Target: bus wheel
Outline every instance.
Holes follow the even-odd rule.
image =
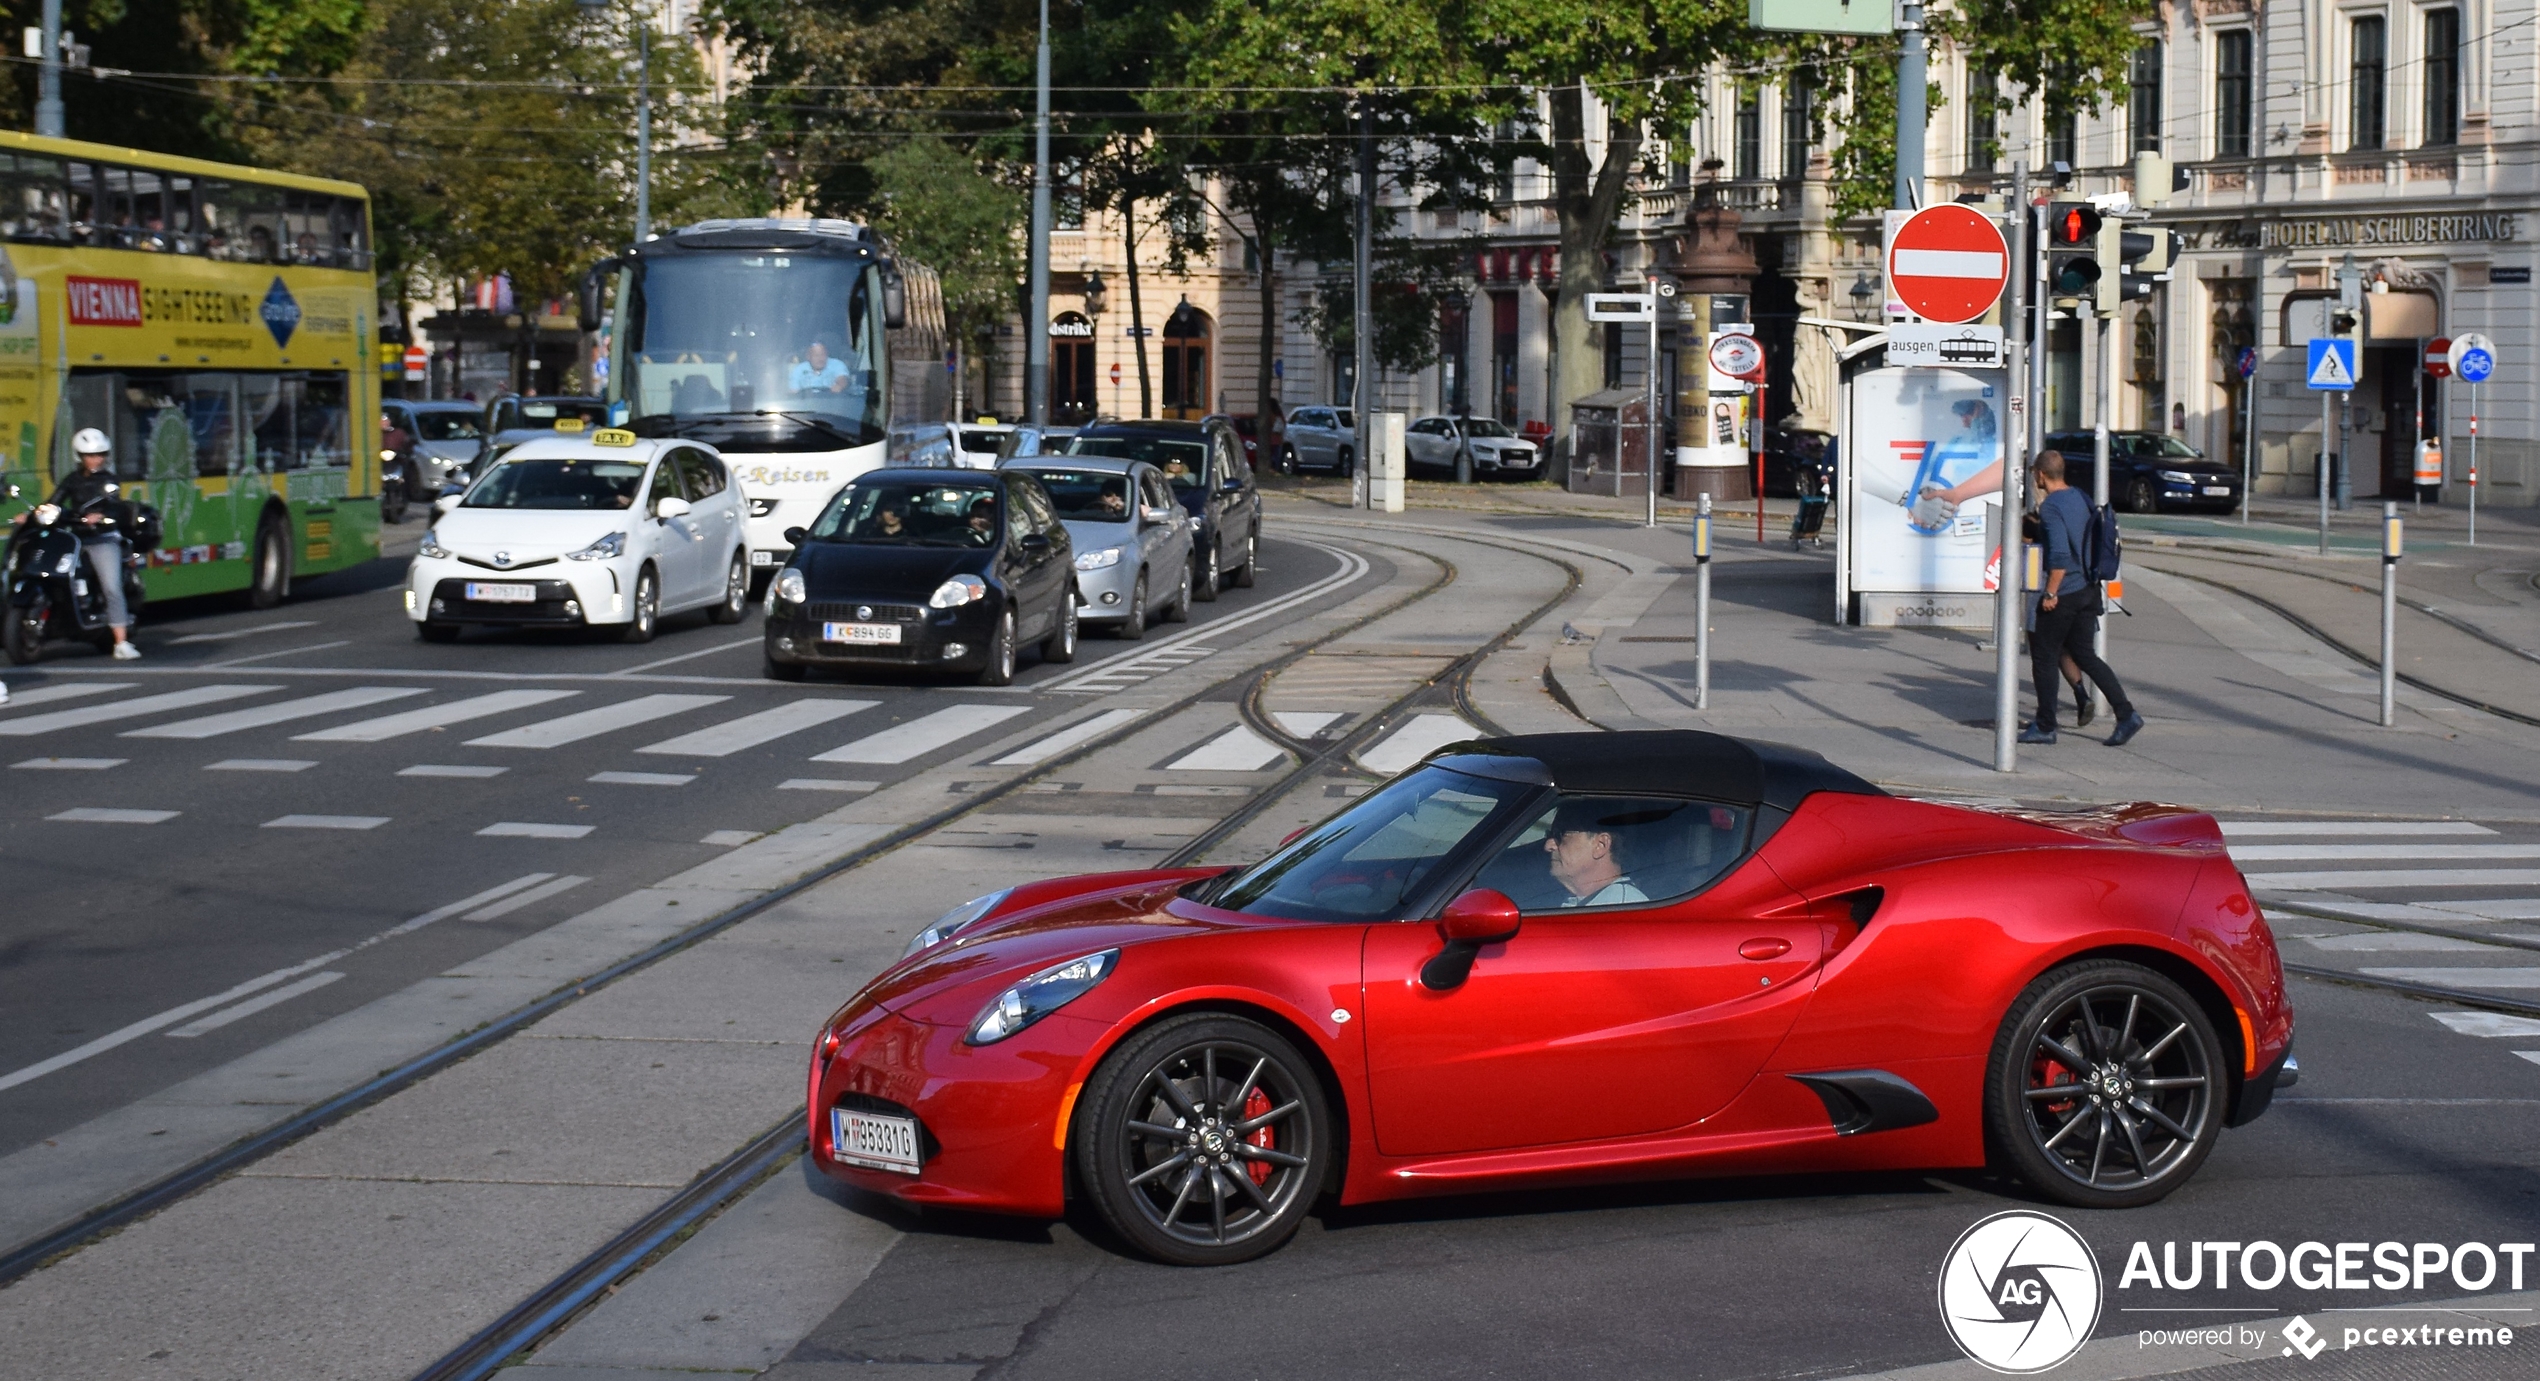
[[[249,604],[255,609],[275,608],[288,597],[291,577],[290,547],[282,523],[269,517],[258,529],[253,550]]]
[[[44,615],[36,608],[6,609],[5,630],[5,651],[8,661],[14,665],[30,665],[39,660],[44,633]]]

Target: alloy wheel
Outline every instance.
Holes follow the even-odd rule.
[[[648,566],[638,574],[632,605],[632,616],[621,634],[622,640],[631,643],[645,643],[652,640],[657,626],[659,593],[658,576]]]
[[[1179,1245],[1216,1251],[1237,1247],[1287,1225],[1291,1207],[1316,1191],[1318,1150],[1307,1097],[1297,1073],[1258,1042],[1212,1035],[1176,1046],[1148,1065],[1125,1102],[1126,1116],[1106,1133],[1116,1140],[1129,1205],[1149,1230]]]
[[[2195,1165],[2218,1117],[2218,1078],[2205,1029],[2163,993],[2149,986],[2116,980],[2054,998],[2028,1025],[2021,1096],[2025,1107],[2015,1134],[2025,1137],[2032,1160],[2084,1191],[2127,1193],[2160,1188]]]

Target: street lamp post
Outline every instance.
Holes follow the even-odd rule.
[[[637,162],[635,195],[634,240],[639,243],[650,237],[650,212],[649,197],[651,148],[649,110],[649,19],[639,14],[635,25],[638,53],[637,116]],[[603,18],[610,8],[609,0],[576,0],[584,14]],[[47,17],[57,13],[59,0],[47,0]]]
[[[39,74],[39,86],[35,117],[37,135],[58,138],[65,137],[64,111],[60,84],[61,62],[61,0],[44,0],[41,13],[42,35]]]
[[[1034,173],[1029,239],[1029,305],[1026,325],[1025,398],[1027,420],[1036,424],[1048,422],[1048,337],[1050,282],[1049,249],[1053,222],[1050,172],[1051,152],[1051,54],[1048,0],[1041,0],[1039,16]]]

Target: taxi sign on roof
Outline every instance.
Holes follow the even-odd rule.
[[[561,417],[556,419],[553,430],[562,433],[577,433],[583,431],[587,424],[584,419],[572,417]]]
[[[639,438],[630,430],[619,428],[604,428],[593,433],[590,438],[591,444],[610,447],[633,447]]]

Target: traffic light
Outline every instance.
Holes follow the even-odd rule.
[[[2130,233],[2125,237],[2128,242],[2144,241],[2141,253],[2129,253],[2120,285],[2120,296],[2124,301],[2151,297],[2157,282],[2168,281],[2184,247],[2182,236],[2174,230],[2155,229],[2143,234]]]
[[[2093,296],[2102,280],[2102,266],[2096,246],[2105,224],[2099,210],[2086,201],[2058,201],[2047,206],[2048,296],[2055,298],[2076,298]]]
[[[2150,295],[2150,278],[2138,278],[2132,266],[2152,254],[2156,247],[2154,234],[2125,229],[2122,222],[2111,219],[2102,224],[2095,247],[2100,271],[2094,305],[2102,315],[2113,314],[2121,301]]]

